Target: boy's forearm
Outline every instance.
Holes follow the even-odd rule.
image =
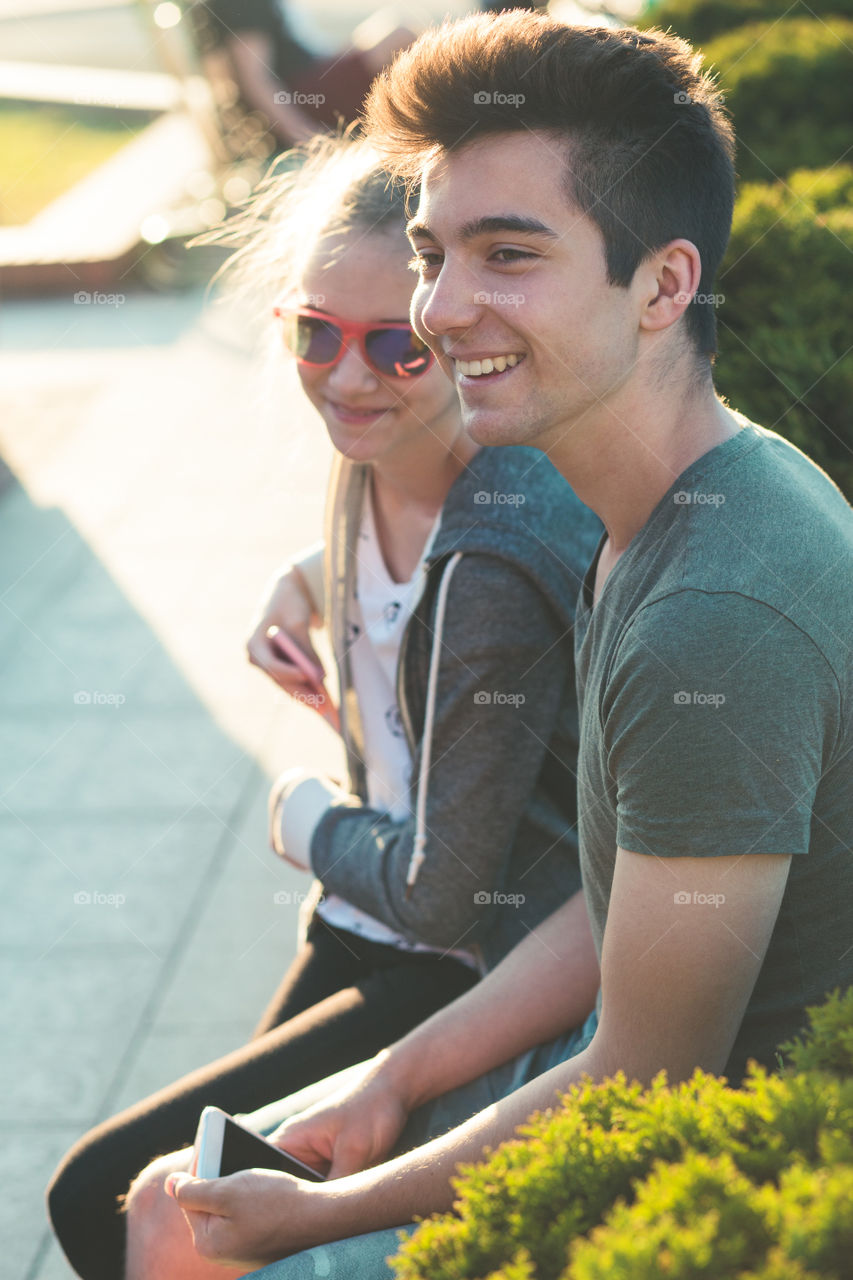
[[[598,986],[598,967],[582,894],[578,893],[545,921],[476,986],[415,1029],[384,1054],[381,1074],[409,1110],[481,1075],[521,1053],[581,1024],[593,1007]]]
[[[590,1049],[549,1071],[446,1134],[391,1161],[334,1182],[311,1186],[310,1233],[315,1244],[407,1224],[415,1218],[451,1209],[455,1195],[450,1182],[460,1164],[481,1160],[485,1148],[493,1148],[515,1136],[518,1128],[535,1112],[556,1105],[561,1094],[587,1074],[595,1072]]]

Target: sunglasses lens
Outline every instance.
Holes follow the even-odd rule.
[[[331,364],[339,353],[342,340],[341,330],[335,325],[319,318],[293,314],[282,316],[284,342],[288,349],[298,360],[317,365]]]
[[[365,348],[367,355],[378,371],[387,376],[406,377],[418,376],[429,368],[432,358],[430,350],[411,329],[388,329],[369,330],[365,339]]]

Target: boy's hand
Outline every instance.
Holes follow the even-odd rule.
[[[400,1136],[409,1114],[403,1098],[382,1075],[382,1054],[361,1080],[282,1124],[268,1139],[275,1144],[304,1162],[326,1173],[328,1178],[335,1179],[369,1168],[385,1159]]]
[[[186,1173],[172,1173],[166,1180],[165,1188],[182,1210],[192,1233],[194,1246],[200,1256],[213,1262],[252,1269],[295,1252],[314,1243],[306,1229],[310,1221],[309,1205],[306,1196],[316,1184],[307,1183],[283,1173],[264,1170],[244,1170],[223,1178],[203,1180]]]

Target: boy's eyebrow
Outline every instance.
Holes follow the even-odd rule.
[[[539,220],[534,218],[508,214],[485,216],[463,223],[459,230],[459,239],[466,242],[484,234],[492,234],[501,232],[543,235],[553,239],[558,239],[558,233]],[[414,219],[406,226],[406,232],[409,237],[418,237],[437,242],[434,234],[424,222]]]

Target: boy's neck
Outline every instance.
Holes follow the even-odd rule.
[[[668,398],[660,395],[644,404],[637,400],[631,409],[614,404],[597,413],[595,422],[573,424],[547,452],[551,461],[571,484],[580,499],[599,515],[607,531],[610,556],[618,558],[647,521],[658,502],[677,479],[694,462],[739,431],[741,423],[717,396],[710,380],[687,396]]]

